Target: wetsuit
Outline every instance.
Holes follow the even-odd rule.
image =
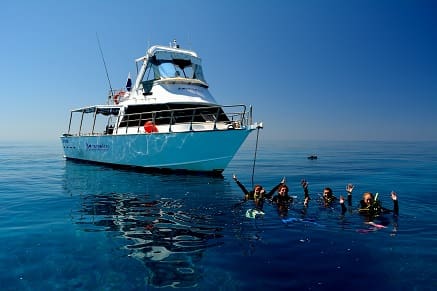
[[[382,207],[382,206],[379,200],[375,201],[370,205],[368,205],[363,201],[365,200],[361,200],[360,205],[358,210],[360,214],[367,216],[372,218],[382,214],[393,213],[394,215],[398,215],[399,213],[399,207],[398,200],[393,200],[393,210],[389,209]],[[352,194],[348,193],[348,205],[351,206],[352,204]],[[342,204],[341,202],[342,214],[344,214],[347,210],[347,209],[343,202]]]
[[[281,217],[283,217],[287,216],[290,204],[293,202],[293,197],[289,196],[287,192],[285,195],[281,195],[279,194],[275,195],[272,199],[272,201],[277,207],[278,212]]]
[[[281,182],[277,185],[271,190],[266,194],[260,194],[260,196],[259,197],[255,197],[255,192],[254,190],[250,191],[248,191],[244,185],[237,179],[234,179],[237,184],[243,192],[245,195],[245,200],[254,200],[256,208],[262,210],[264,202],[264,198],[266,198],[270,199],[275,191],[283,184]]]
[[[253,190],[252,191],[248,191],[244,185],[237,179],[234,180],[243,192],[245,194],[245,198],[249,200],[253,200],[255,199],[254,194],[255,194]],[[273,195],[273,193],[283,184],[281,183],[280,183],[277,185],[271,190],[266,194],[263,195],[265,196],[260,198],[266,198],[270,199]]]
[[[303,187],[304,191],[304,200],[308,198],[308,201],[310,199],[309,195],[309,191],[307,186],[305,186]]]
[[[337,197],[336,197],[332,195],[329,197],[325,197],[323,196],[321,200],[323,202],[324,206],[329,206],[337,200]],[[307,186],[303,186],[304,192],[304,200],[308,198],[308,200],[310,199],[309,195],[309,191]]]
[[[288,204],[293,202],[293,197],[292,197],[287,194],[283,196],[278,194],[279,195],[275,195],[272,199],[272,202],[278,204]]]
[[[324,206],[331,206],[337,199],[337,197],[333,196],[329,196],[331,197],[323,197],[323,200]]]
[[[392,213],[395,215],[399,215],[399,209],[398,200],[393,200],[393,204],[394,208],[392,209],[393,210],[382,207],[382,206],[379,200],[375,201],[370,205],[368,205],[362,200],[361,199],[360,204],[359,213],[370,216],[376,216],[381,214]]]

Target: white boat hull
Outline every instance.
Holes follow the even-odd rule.
[[[71,159],[124,166],[129,166],[150,169],[180,170],[200,172],[211,172],[220,173],[225,169],[249,134],[254,128],[249,129],[217,130],[194,132],[139,134],[80,136],[61,136],[65,157]]]

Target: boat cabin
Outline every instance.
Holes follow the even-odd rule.
[[[220,106],[209,92],[207,83],[204,76],[201,64],[201,60],[195,52],[182,49],[174,42],[172,47],[158,46],[152,46],[143,57],[136,60],[138,74],[133,87],[130,86],[130,77],[125,90],[111,91],[107,105],[82,108],[72,111],[70,121],[68,135],[70,133],[73,116],[81,113],[77,135],[93,134],[127,134],[150,133],[145,124],[153,124],[154,132],[177,132],[232,129],[239,128],[248,122],[245,120],[246,105]],[[97,121],[102,117],[106,118],[104,122]],[[85,130],[85,124],[90,124],[89,128]],[[141,67],[138,72],[138,66],[141,62]],[[92,120],[86,122],[87,118]]]

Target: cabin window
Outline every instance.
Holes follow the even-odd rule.
[[[168,62],[164,62],[166,63],[161,63],[158,67],[159,73],[162,78],[170,78],[177,77],[179,73],[179,77],[180,75],[180,70],[178,71],[175,66],[172,63]]]
[[[194,64],[193,67],[193,79],[197,79],[202,81],[206,83],[206,81],[203,75],[202,67],[200,65]]]
[[[143,81],[151,81],[159,79],[159,75],[158,71],[157,71],[155,66],[150,63],[148,63],[143,79]]]
[[[173,78],[177,77],[191,79],[197,79],[206,82],[204,78],[202,69],[200,65],[192,62],[192,60],[180,59],[173,59],[169,60],[157,59],[154,57],[149,60],[143,79],[143,83],[145,81],[157,80],[163,78]]]
[[[200,113],[201,117],[202,116],[205,121],[210,122],[214,122],[216,119],[214,114],[208,113],[204,114],[206,113]]]

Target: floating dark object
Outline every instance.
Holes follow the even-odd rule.
[[[308,156],[309,161],[310,160],[314,160],[318,158],[316,155],[310,155],[312,156]]]

